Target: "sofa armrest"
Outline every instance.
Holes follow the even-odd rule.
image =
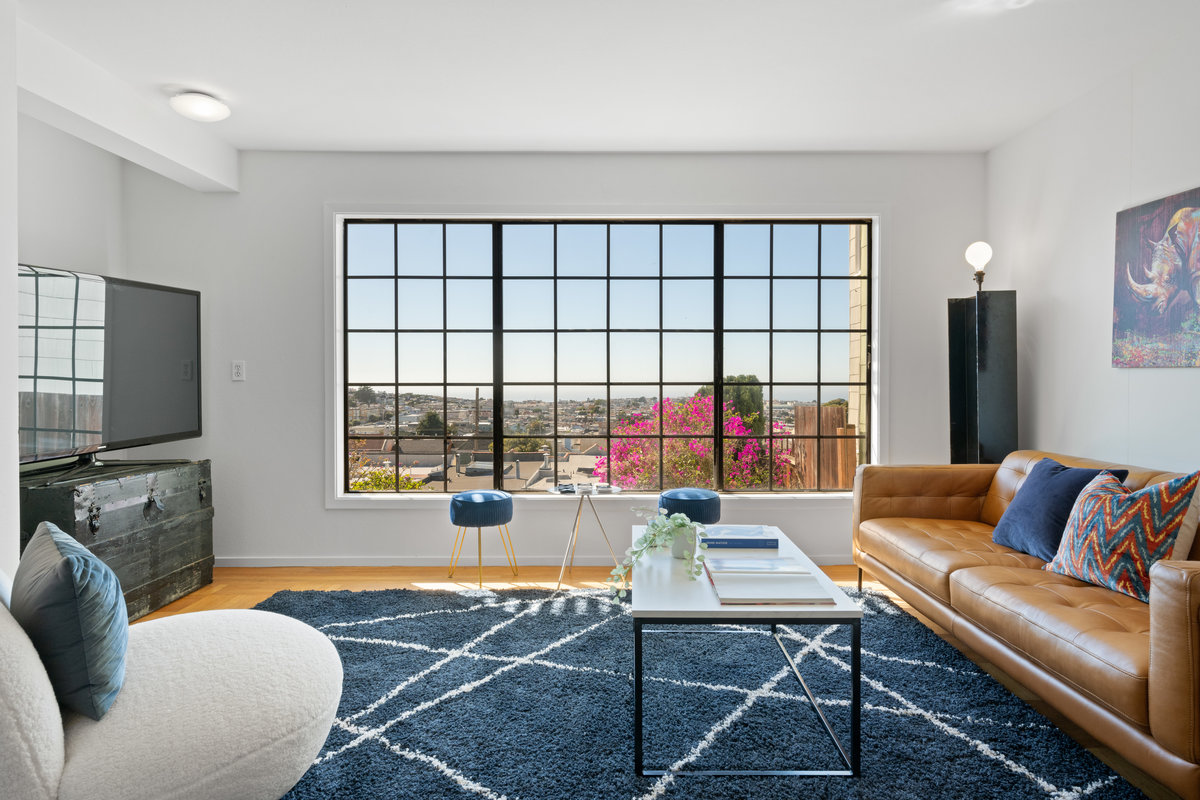
[[[855,548],[858,549],[859,524],[875,517],[909,517],[979,521],[982,507],[998,468],[999,464],[955,464],[951,465],[861,465],[857,470],[854,484],[852,530]]]
[[[1150,640],[1148,705],[1151,734],[1163,746],[1180,757],[1192,762],[1200,761],[1200,561],[1159,561],[1151,566],[1150,617]]]

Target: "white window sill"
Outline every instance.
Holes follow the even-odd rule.
[[[370,494],[341,494],[326,499],[326,508],[330,510],[423,510],[448,508],[452,493]],[[802,506],[833,505],[849,503],[853,497],[850,491],[843,492],[775,493],[726,493],[721,495],[722,502],[737,505],[769,504],[779,502],[797,503]],[[658,492],[631,492],[591,495],[593,502],[605,504],[620,503],[631,506],[652,506],[657,500]],[[521,505],[537,503],[562,503],[574,495],[556,495],[545,492],[514,493],[514,502]]]

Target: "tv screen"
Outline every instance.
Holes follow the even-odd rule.
[[[25,463],[200,436],[201,430],[199,326],[200,292],[74,272],[19,264],[19,422],[20,462]]]

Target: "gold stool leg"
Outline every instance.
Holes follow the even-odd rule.
[[[514,576],[518,576],[518,569],[515,557],[515,548],[512,543],[510,532],[505,524],[502,529],[498,526],[502,543],[505,547],[506,557],[508,557],[511,569]],[[504,537],[507,535],[507,543]]]
[[[455,544],[452,550],[450,565],[449,566],[448,577],[453,577],[459,556],[461,552],[462,543],[465,542],[465,528],[459,526],[456,531],[456,539]]]
[[[477,530],[478,558],[479,584],[479,588],[482,588],[482,529],[480,526]]]

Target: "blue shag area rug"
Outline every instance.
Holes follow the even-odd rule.
[[[322,752],[287,800],[346,798],[483,798],[501,800],[799,797],[812,798],[1136,798],[1139,792],[937,636],[877,592],[858,595],[865,609],[862,630],[862,777],[635,776],[633,765],[633,628],[628,606],[601,590],[556,593],[542,590],[437,592],[392,591],[280,592],[257,607],[292,616],[323,630],[337,645],[345,668],[344,692],[337,718]],[[702,636],[695,628],[665,628],[644,634],[645,767],[662,769],[839,769],[840,760],[766,627],[719,626]],[[784,626],[786,645],[843,742],[849,747],[849,628],[834,626]]]

